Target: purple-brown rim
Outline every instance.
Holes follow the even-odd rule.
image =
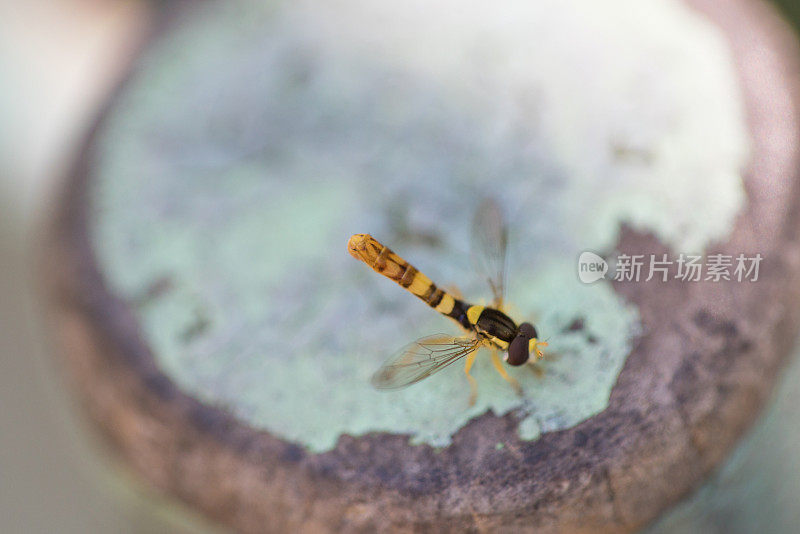
[[[572,428],[542,435],[536,442],[520,441],[515,414],[498,417],[486,412],[456,433],[451,446],[438,451],[426,445],[410,446],[408,436],[375,433],[360,437],[342,436],[334,450],[319,454],[250,427],[220,409],[203,404],[180,390],[158,367],[129,306],[109,291],[96,263],[89,236],[88,184],[92,178],[94,140],[102,129],[102,118],[94,127],[71,174],[53,224],[45,268],[57,334],[86,409],[123,457],[154,484],[219,520],[246,532],[305,530],[367,530],[394,527],[448,531],[535,528],[539,531],[629,531],[646,523],[698,485],[725,456],[752,421],[768,395],[781,362],[794,343],[800,299],[800,248],[798,244],[798,86],[792,78],[799,70],[794,37],[767,5],[751,0],[725,2],[698,0],[689,3],[721,27],[735,55],[755,153],[746,177],[747,203],[728,242],[713,245],[708,253],[760,252],[765,258],[757,284],[616,283],[615,289],[640,310],[644,334],[639,338],[620,375],[606,411]],[[653,236],[624,229],[617,250],[630,254],[671,252]]]

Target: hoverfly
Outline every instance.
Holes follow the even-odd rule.
[[[472,229],[473,253],[476,265],[488,282],[493,294],[492,306],[470,305],[459,297],[438,287],[425,275],[390,249],[368,234],[355,234],[349,239],[348,248],[351,255],[365,263],[375,271],[394,281],[440,313],[452,319],[467,333],[463,336],[457,337],[441,334],[424,337],[404,347],[388,359],[372,377],[371,383],[378,389],[400,389],[420,381],[461,359],[466,357],[464,372],[470,384],[470,406],[474,404],[477,397],[477,381],[469,374],[479,348],[489,348],[493,365],[499,374],[521,395],[521,388],[518,382],[508,374],[497,352],[506,351],[504,361],[511,366],[520,366],[528,362],[531,354],[537,359],[543,358],[541,347],[547,346],[546,342],[539,341],[536,328],[529,322],[517,324],[504,312],[507,230],[500,206],[490,199],[481,204],[475,216]]]

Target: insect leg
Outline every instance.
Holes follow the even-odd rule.
[[[464,372],[466,376],[470,383],[471,390],[469,400],[469,405],[470,407],[474,405],[476,401],[477,397],[477,382],[470,374],[470,370],[476,358],[477,350],[469,354],[466,359]]]
[[[549,345],[547,342],[543,342],[538,340],[537,338],[532,338],[529,343],[529,353],[536,356],[536,361],[543,359],[544,355],[541,348],[546,347]]]
[[[518,395],[522,396],[522,389],[520,385],[517,380],[510,376],[503,365],[496,349],[491,349],[491,355],[492,363],[497,371],[513,388]]]
[[[530,353],[533,357],[528,362],[537,378],[542,378],[545,373],[543,368],[540,363],[544,359],[554,359],[553,354],[549,353],[546,357],[540,348],[548,346],[548,342],[542,342],[535,338],[530,340]]]

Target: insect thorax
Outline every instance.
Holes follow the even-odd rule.
[[[484,308],[475,325],[476,329],[480,332],[499,339],[506,342],[511,342],[517,334],[518,327],[512,319],[502,312],[493,308]]]

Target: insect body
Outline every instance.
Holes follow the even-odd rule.
[[[460,338],[442,334],[422,338],[408,345],[386,361],[372,378],[372,384],[379,389],[398,389],[420,381],[461,358],[466,358],[465,373],[471,385],[470,405],[475,403],[478,385],[469,373],[479,347],[490,348],[493,365],[497,371],[521,394],[520,385],[505,371],[497,351],[507,351],[505,361],[514,367],[527,363],[531,354],[538,358],[543,357],[540,348],[548,344],[538,341],[537,331],[531,323],[524,322],[519,325],[503,312],[506,232],[499,207],[492,202],[485,202],[479,210],[473,228],[475,239],[475,252],[494,294],[492,305],[488,307],[468,304],[458,297],[438,287],[426,276],[390,249],[367,234],[355,234],[349,239],[348,248],[351,255],[364,262],[377,272],[393,280],[440,313],[454,320],[468,334]]]

